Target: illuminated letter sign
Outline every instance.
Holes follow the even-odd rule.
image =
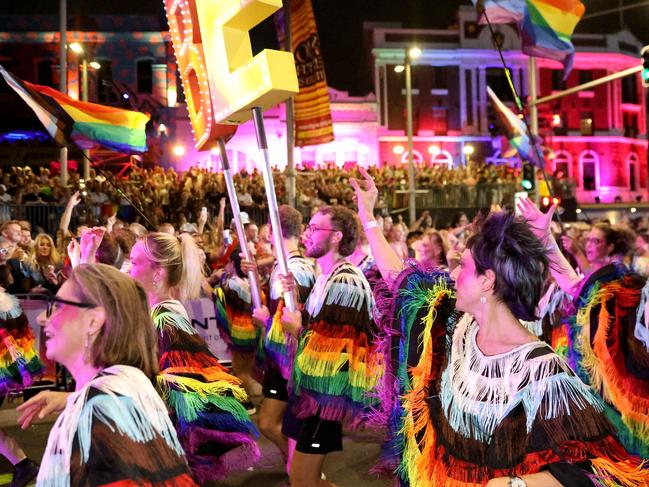
[[[197,149],[202,150],[208,149],[215,145],[215,140],[219,137],[230,137],[236,130],[236,126],[218,125],[214,120],[214,112],[208,82],[207,69],[203,51],[203,43],[199,27],[195,0],[165,0],[165,6],[178,68],[183,85],[187,107]]]

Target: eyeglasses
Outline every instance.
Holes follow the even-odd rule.
[[[602,239],[596,238],[587,238],[586,241],[587,244],[591,244],[598,245],[602,243]]]
[[[338,230],[330,228],[315,226],[317,225],[307,224],[304,229],[304,233],[307,233],[319,231],[338,231]]]
[[[50,318],[53,312],[56,303],[58,303],[76,307],[88,309],[95,308],[97,305],[90,303],[76,302],[63,299],[53,295],[47,297],[46,316],[48,318]]]

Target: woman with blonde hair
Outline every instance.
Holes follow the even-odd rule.
[[[39,234],[35,239],[29,257],[29,265],[32,270],[32,278],[35,283],[40,286],[51,291],[56,291],[60,285],[57,277],[57,273],[62,267],[63,263],[52,237],[46,234]]]
[[[50,391],[42,392],[17,408],[21,415],[19,421],[24,429],[34,420],[54,411],[62,411],[50,433],[37,481],[41,486],[96,485],[155,485],[194,486],[183,451],[164,404],[151,383],[158,372],[156,338],[149,314],[146,293],[135,281],[112,267],[101,264],[82,264],[77,267],[55,296],[49,298],[46,310],[38,317],[46,335],[47,357],[64,365],[76,380],[76,391],[70,394]]]
[[[247,396],[239,380],[228,373],[209,349],[203,338],[197,334],[181,301],[199,298],[203,277],[198,249],[191,235],[184,234],[178,237],[162,233],[149,233],[140,239],[132,249],[130,275],[140,282],[146,291],[153,321],[158,337],[160,374],[157,380],[158,390],[167,403],[173,421],[195,477],[202,483],[224,477],[232,468],[245,469],[257,460],[259,452],[256,442],[257,432],[243,405]]]

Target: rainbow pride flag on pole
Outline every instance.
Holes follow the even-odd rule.
[[[578,23],[585,12],[585,6],[578,0],[526,0],[525,14],[520,27],[523,52],[531,56],[553,59],[561,62],[564,66],[564,80],[568,75],[572,68],[574,57],[574,47],[571,41],[571,37]]]
[[[501,101],[489,86],[487,86],[487,93],[499,118],[507,130],[507,135],[511,146],[515,148],[521,159],[534,163],[535,159],[532,153],[532,146],[530,138],[527,133],[524,121],[515,114]]]
[[[482,22],[486,22],[485,15],[492,24],[512,23],[520,22],[523,18],[525,13],[525,0],[473,0],[474,5],[477,7]]]
[[[147,151],[145,127],[151,116],[144,113],[76,100],[50,87],[37,85],[18,79],[0,65],[0,72],[9,85],[27,104],[34,112],[56,143],[62,146],[73,144],[84,150],[100,146],[123,153],[141,153]]]

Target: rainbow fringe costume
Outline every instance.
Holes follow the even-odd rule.
[[[646,328],[644,321],[644,303],[641,299],[645,279],[630,272],[625,266],[615,263],[598,270],[586,279],[575,301],[576,315],[568,319],[568,338],[570,343],[568,361],[583,381],[590,385],[604,400],[606,415],[617,429],[619,439],[628,451],[644,458],[649,458],[649,344],[642,340],[641,330]]]
[[[477,325],[470,315],[460,316],[454,308],[454,294],[448,274],[437,271],[425,271],[412,266],[405,270],[394,282],[392,297],[383,289],[378,305],[382,308],[383,323],[395,336],[391,370],[395,400],[387,401],[390,410],[386,410],[389,435],[380,467],[395,472],[401,486],[424,487],[440,486],[453,487],[482,486],[495,477],[519,476],[547,470],[564,485],[629,486],[649,485],[649,471],[643,469],[640,459],[629,455],[615,437],[615,430],[604,414],[604,404],[544,342],[527,343],[503,354],[485,357],[476,346]]]
[[[42,373],[43,368],[35,348],[35,338],[25,315],[22,310],[18,301],[15,297],[3,291],[0,291],[0,396],[13,391],[18,391],[30,386],[33,382],[34,378]]]
[[[297,347],[297,340],[290,335],[284,332],[281,322],[284,302],[281,292],[281,284],[278,277],[280,270],[276,264],[271,273],[269,299],[269,310],[271,317],[265,334],[264,343],[266,362],[266,367],[276,368],[287,381],[290,377]],[[289,270],[293,275],[297,284],[300,303],[305,303],[315,282],[314,265],[311,261],[295,254],[288,259]]]
[[[157,378],[157,388],[167,405],[193,474],[202,483],[223,478],[232,470],[244,470],[256,462],[260,455],[256,441],[258,433],[243,405],[247,396],[239,380],[227,372],[209,350],[205,342],[194,330],[181,302],[169,300],[157,304],[152,310],[153,322],[159,334],[160,372]]]
[[[372,321],[373,298],[369,284],[359,270],[346,262],[335,267],[329,275],[323,274],[318,277],[306,303],[306,310],[310,317],[308,327],[299,340],[293,371],[291,384],[298,400],[294,412],[299,419],[317,415],[326,420],[343,422],[352,427],[357,425],[371,406],[375,405],[377,400],[373,393],[382,378],[384,370],[384,360],[380,344],[375,338],[376,330]]]
[[[252,298],[248,279],[237,276],[229,276],[225,275],[221,287],[223,293],[227,320],[217,320],[217,324],[220,328],[221,336],[231,349],[238,352],[254,352],[258,350],[261,334],[260,329],[254,325],[252,318]]]

